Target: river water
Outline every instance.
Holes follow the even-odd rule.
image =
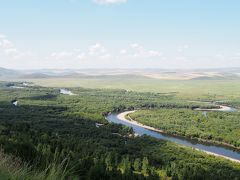
[[[69,95],[71,95],[69,96],[76,95],[69,90],[65,89],[60,89],[60,94]]]
[[[230,159],[236,160],[240,160],[240,152],[233,149],[232,148],[219,145],[215,145],[207,143],[203,143],[199,142],[198,141],[180,137],[169,135],[167,135],[163,133],[153,131],[145,128],[133,123],[128,122],[119,118],[118,114],[111,114],[106,117],[106,118],[108,121],[113,123],[122,124],[133,128],[134,132],[140,135],[144,135],[144,134],[160,139],[164,140],[168,140],[184,146],[190,147],[217,155],[226,157]]]

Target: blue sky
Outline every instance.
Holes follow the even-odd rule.
[[[200,68],[233,67],[240,66],[240,0],[166,0],[43,0],[39,1],[31,0],[2,0],[0,3],[0,66],[8,68],[21,69],[56,68],[154,68]]]

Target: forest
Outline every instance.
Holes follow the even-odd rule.
[[[188,102],[176,99],[174,93],[161,93],[139,92],[120,90],[98,89],[74,88],[69,89],[76,95],[72,96],[60,94],[59,88],[52,88],[29,85],[23,88],[12,88],[12,86],[22,86],[21,82],[10,84],[3,81],[0,85],[0,142],[1,146],[0,157],[1,161],[0,166],[0,176],[6,179],[103,179],[171,179],[175,180],[198,179],[239,179],[240,175],[240,165],[236,163],[200,152],[194,150],[190,148],[180,146],[170,142],[156,139],[148,136],[134,137],[132,129],[121,125],[113,124],[107,122],[104,116],[110,112],[119,112],[129,109],[146,109],[147,112],[156,111],[166,111],[166,115],[171,110],[176,111],[175,108],[179,108],[179,111],[186,111],[186,116],[192,116],[188,114],[191,109],[197,107],[206,107],[206,104],[194,102]],[[95,123],[102,123],[104,126],[97,127]],[[18,101],[17,107],[12,104],[13,101]],[[214,112],[208,116],[214,120]],[[196,115],[202,118],[201,114]],[[211,135],[215,138],[214,134]]]
[[[161,108],[163,109],[145,110],[140,110],[130,115],[131,118],[142,123],[158,129],[164,130],[166,133],[183,136],[194,139],[205,140],[207,141],[228,144],[238,148],[240,147],[240,119],[239,121],[240,113],[238,112],[233,112],[229,113],[223,112],[203,112],[195,111],[188,109],[180,109],[172,108],[174,109]]]

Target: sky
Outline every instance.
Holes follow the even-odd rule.
[[[33,0],[0,0],[0,67],[15,69],[71,69],[94,68],[149,68],[172,69],[211,68],[240,67],[240,0],[43,0],[39,1]]]

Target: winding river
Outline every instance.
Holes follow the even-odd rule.
[[[196,150],[204,152],[212,155],[221,157],[240,163],[240,152],[237,151],[229,147],[226,147],[222,145],[217,145],[208,143],[204,143],[193,140],[186,138],[179,137],[163,133],[162,132],[161,130],[158,130],[152,127],[141,124],[135,121],[132,121],[125,118],[128,114],[135,112],[133,111],[127,111],[122,113],[116,114],[109,114],[106,118],[108,121],[113,123],[122,124],[133,128],[134,132],[140,135],[144,135],[145,134],[159,139],[171,141],[184,146],[190,147]],[[225,108],[225,112],[232,112],[235,110],[231,108],[225,106],[220,108],[219,111],[223,111],[223,109],[221,108]]]

